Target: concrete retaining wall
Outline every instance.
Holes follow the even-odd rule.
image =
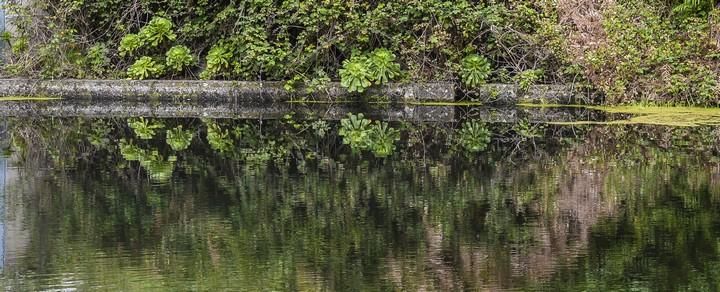
[[[528,90],[522,90],[518,85],[510,84],[486,84],[477,89],[467,93],[468,97],[489,104],[502,104],[504,105],[522,103],[568,104],[593,104],[598,102],[591,92],[585,92],[576,88],[572,85],[559,84],[557,85],[532,85]]]
[[[184,99],[247,102],[271,102],[286,101],[301,97],[298,93],[291,93],[284,89],[284,82],[207,81],[146,80],[142,81],[124,80],[40,80],[18,79],[5,79],[0,81],[0,96],[48,96],[83,99],[111,99],[115,98],[128,99]],[[455,86],[451,83],[425,83],[421,84],[389,84],[381,87],[369,89],[365,94],[384,96],[397,100],[410,101],[453,101],[455,97]],[[334,100],[351,95],[337,83],[330,83],[326,90],[314,94],[312,98],[323,100]],[[301,88],[295,92],[304,92]]]
[[[256,102],[260,103],[279,102],[302,98],[325,101],[341,100],[353,96],[337,83],[330,83],[326,89],[311,96],[302,96],[303,89],[298,89],[294,94],[284,89],[284,82],[209,81],[187,80],[146,80],[142,81],[126,80],[44,80],[22,79],[0,79],[0,96],[50,96],[71,99],[94,100],[112,99],[135,100],[207,100],[221,102]],[[487,84],[467,93],[467,97],[488,104],[545,103],[569,104],[574,103],[593,103],[589,93],[580,92],[570,85],[535,85],[526,90],[521,90],[517,85],[507,84]],[[456,100],[456,89],[453,83],[416,83],[406,84],[396,83],[370,89],[362,95],[383,97],[393,101],[451,102]]]

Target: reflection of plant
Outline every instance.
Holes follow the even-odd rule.
[[[363,56],[355,56],[343,62],[343,67],[338,71],[341,79],[341,86],[347,88],[349,92],[364,92],[366,88],[370,87],[373,83],[371,81],[372,77],[368,63],[367,58]]]
[[[148,151],[128,142],[124,139],[122,139],[119,145],[121,154],[126,161],[136,161],[140,163],[140,166],[144,168],[152,179],[156,181],[163,182],[168,181],[172,176],[177,158],[174,156],[170,156],[166,159],[156,150]]]
[[[132,119],[128,120],[129,127],[133,129],[137,137],[144,140],[150,140],[155,136],[156,132],[155,130],[164,128],[163,124],[159,122],[155,122],[151,123],[150,121],[145,119],[141,117],[142,118],[136,119]]]
[[[400,140],[400,132],[397,130],[389,127],[388,123],[376,121],[371,127],[369,137],[370,142],[369,144],[371,152],[377,157],[386,157],[391,155],[395,150],[395,142]]]
[[[330,131],[330,127],[326,121],[322,120],[317,120],[311,124],[312,129],[313,129],[316,136],[320,138],[323,138]]]
[[[167,144],[171,146],[174,151],[181,151],[186,149],[190,146],[193,136],[193,130],[183,130],[183,125],[177,127],[166,132],[166,140]]]
[[[120,152],[124,159],[128,161],[139,161],[147,155],[146,151],[131,143],[128,143],[125,139],[121,139],[119,144]]]
[[[400,65],[395,62],[396,57],[390,50],[383,48],[373,50],[368,59],[370,73],[372,78],[376,84],[384,84],[394,79],[400,75]]]
[[[466,151],[474,153],[482,151],[486,149],[491,140],[491,132],[480,122],[475,120],[471,120],[465,122],[462,127],[458,132],[458,142]]]
[[[110,141],[108,136],[111,131],[111,129],[109,125],[101,121],[96,121],[98,122],[93,123],[90,132],[88,136],[88,140],[90,144],[97,148],[103,148],[109,145]]]
[[[166,159],[162,156],[161,156],[157,150],[153,150],[148,153],[143,157],[139,161],[141,166],[147,171],[150,176],[150,178],[156,181],[163,182],[170,180],[174,171],[175,163],[177,161],[177,157],[171,155]]]
[[[364,150],[369,150],[377,157],[386,157],[392,154],[395,149],[395,142],[400,139],[400,134],[398,130],[389,127],[387,123],[376,121],[374,124],[370,119],[365,119],[363,114],[354,115],[349,113],[347,118],[341,120],[339,135],[343,137],[343,143],[350,146],[353,153],[358,153]]]
[[[225,153],[231,151],[233,148],[233,140],[229,137],[229,133],[227,129],[222,129],[215,123],[210,122],[207,126],[207,139],[212,149],[221,153]]]
[[[339,131],[339,135],[343,137],[343,143],[350,146],[353,152],[356,153],[368,148],[370,142],[369,137],[370,132],[369,127],[372,121],[365,119],[363,113],[355,115],[351,113],[346,118],[341,120],[341,125]]]
[[[172,47],[166,54],[166,65],[172,70],[176,72],[182,71],[186,67],[193,65],[194,59],[189,48],[181,45]]]
[[[515,132],[524,140],[529,139],[533,139],[542,137],[542,132],[544,128],[541,124],[532,125],[529,121],[525,120],[520,120],[514,127]]]
[[[136,61],[133,65],[131,65],[127,72],[128,77],[139,80],[143,80],[148,78],[157,77],[163,75],[165,70],[164,65],[157,62],[150,57],[144,56]]]
[[[483,84],[490,75],[491,71],[491,67],[489,61],[485,57],[475,54],[465,57],[461,62],[461,70],[460,75],[464,84],[469,87],[472,88],[478,87],[479,85]]]

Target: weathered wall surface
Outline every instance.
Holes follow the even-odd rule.
[[[67,98],[90,99],[110,99],[114,98],[131,99],[208,99],[220,101],[263,102],[286,101],[302,97],[300,88],[294,94],[284,89],[284,82],[209,81],[185,80],[180,81],[170,80],[146,80],[142,81],[126,80],[46,80],[6,79],[0,81],[0,96],[53,96]],[[367,95],[385,96],[393,100],[412,101],[453,101],[455,97],[455,89],[453,83],[424,83],[422,84],[392,84],[368,90]],[[351,95],[337,83],[331,83],[326,90],[313,94],[313,98],[324,100],[334,100]]]
[[[334,101],[346,99],[357,100],[338,83],[330,83],[326,89],[309,96],[302,94],[302,87],[293,93],[284,89],[284,82],[209,81],[189,80],[146,80],[142,81],[126,80],[42,80],[20,79],[0,79],[0,96],[51,96],[69,99],[87,99],[91,100],[106,99],[143,100],[202,100],[242,102],[276,102],[302,99],[326,101]],[[492,104],[541,103],[593,103],[587,98],[589,94],[581,92],[569,85],[536,85],[522,91],[517,85],[507,84],[486,84],[475,90],[469,96],[480,102]],[[385,100],[397,101],[438,102],[451,102],[457,100],[455,86],[451,83],[412,83],[406,84],[397,83],[369,89],[364,95],[381,97]]]
[[[526,90],[521,89],[520,86],[512,84],[486,84],[468,94],[479,101],[490,104],[502,104],[533,103],[560,104],[589,104],[598,103],[592,97],[592,93],[579,90],[572,85],[566,85],[562,84],[554,85],[532,85]]]

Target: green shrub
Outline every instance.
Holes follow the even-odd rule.
[[[400,66],[396,61],[396,56],[390,50],[383,48],[379,48],[369,54],[357,55],[350,58],[343,62],[343,67],[338,71],[341,79],[341,85],[346,88],[351,92],[358,92],[362,93],[374,83],[380,85],[387,83],[399,77],[401,73]]]
[[[534,85],[541,79],[544,72],[542,69],[535,69],[531,70],[527,70],[523,71],[514,77],[515,82],[518,84],[521,90],[525,91],[529,90],[530,86]]]
[[[650,0],[635,0],[616,4],[604,12],[603,28],[606,35],[604,40],[596,47],[586,51],[582,60],[586,73],[592,83],[605,94],[607,103],[618,103],[643,101],[654,102],[669,102],[687,104],[703,104],[718,103],[716,80],[720,77],[716,61],[709,58],[717,49],[716,41],[709,32],[709,18],[700,18],[690,14],[679,18],[665,17],[668,13],[662,5]]]
[[[132,55],[140,48],[144,45],[142,40],[139,35],[135,34],[127,34],[121,39],[119,48],[119,52],[120,56]]]
[[[682,17],[686,17],[697,14],[704,14],[712,10],[715,6],[717,1],[713,0],[675,0],[676,5],[673,7],[672,11],[674,14]]]
[[[338,71],[341,79],[341,86],[347,88],[349,92],[357,92],[361,93],[371,86],[373,81],[371,70],[368,65],[368,59],[364,56],[355,56],[343,62],[343,67]]]
[[[164,65],[157,62],[150,57],[144,56],[136,61],[133,65],[131,65],[127,72],[128,77],[132,79],[143,80],[145,79],[158,77],[164,74],[165,70]]]
[[[467,86],[471,88],[475,88],[485,83],[492,71],[491,66],[489,62],[485,57],[475,54],[466,57],[462,59],[460,75],[463,83]]]
[[[88,49],[85,60],[86,60],[86,64],[90,72],[93,77],[102,77],[107,70],[107,68],[110,64],[109,49],[103,44],[96,44]]]
[[[161,17],[154,17],[147,25],[142,28],[138,34],[143,44],[151,45],[149,46],[153,47],[157,47],[162,43],[166,41],[174,41],[177,37],[173,30],[173,23],[168,19]]]
[[[389,49],[381,48],[373,51],[367,60],[371,78],[376,84],[384,84],[397,78],[400,74],[400,65],[396,61],[396,57]]]
[[[230,65],[230,60],[233,56],[231,51],[224,45],[214,45],[210,50],[207,56],[207,61],[206,59],[207,66],[201,75],[201,79],[210,79],[218,75],[222,70],[227,69]]]
[[[180,72],[185,68],[190,66],[194,63],[194,59],[189,48],[185,46],[179,45],[171,48],[166,54],[166,64],[169,69],[175,72]]]

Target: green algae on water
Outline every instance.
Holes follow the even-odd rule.
[[[617,106],[600,106],[578,105],[543,104],[518,104],[518,106],[527,107],[556,108],[581,108],[600,111],[613,114],[625,114],[633,116],[626,119],[609,121],[584,121],[562,122],[552,122],[548,124],[569,125],[614,125],[641,124],[667,126],[684,127],[707,126],[720,125],[720,108],[691,107],[687,106],[651,106],[639,105]]]
[[[355,101],[317,101],[295,100],[285,102],[292,104],[319,104],[324,105],[347,104],[359,104],[382,105],[398,104],[401,105],[426,106],[480,106],[485,105],[481,102],[471,102],[463,101],[465,102],[447,101],[402,101],[398,102],[384,101],[375,101],[371,102]]]
[[[59,97],[39,96],[3,96],[5,97],[0,97],[0,102],[5,101],[47,101],[55,100],[59,100],[63,99]]]

